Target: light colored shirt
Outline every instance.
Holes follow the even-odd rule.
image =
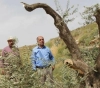
[[[49,48],[45,46],[42,48],[41,48],[37,46],[34,48],[33,48],[31,57],[32,61],[32,66],[34,70],[36,70],[36,66],[43,67],[45,67],[51,65],[55,63],[55,60]]]
[[[2,55],[3,57],[7,56],[11,53],[17,56],[19,56],[19,54],[18,50],[19,52],[18,48],[14,47],[15,48],[11,48],[8,46],[6,47],[2,50]]]

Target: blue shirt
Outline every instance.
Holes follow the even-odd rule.
[[[36,66],[43,67],[49,66],[50,64],[54,64],[55,62],[55,60],[49,48],[45,46],[42,48],[41,48],[37,46],[34,48],[33,48],[31,57],[32,61],[32,66],[34,70],[36,70]]]

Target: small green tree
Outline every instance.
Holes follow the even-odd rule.
[[[74,8],[76,7],[74,5],[70,7],[70,0],[67,0],[67,3],[65,11],[62,10],[64,9],[62,9],[58,0],[54,0],[56,8],[56,12],[57,10],[58,12],[66,24],[69,22],[71,22],[76,18],[72,16],[78,11],[78,8]]]
[[[99,4],[95,4],[95,5],[88,7],[86,7],[84,6],[85,9],[83,13],[81,13],[82,18],[85,20],[84,25],[90,24],[91,23],[96,22],[98,26],[99,34],[100,36],[100,5]]]

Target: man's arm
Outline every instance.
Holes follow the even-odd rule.
[[[33,71],[34,70],[36,70],[36,61],[35,60],[36,58],[34,50],[32,50],[31,58],[32,64]]]
[[[2,50],[1,55],[3,58],[4,54],[4,50]]]
[[[55,64],[55,60],[53,55],[50,49],[49,53],[49,57],[50,59],[53,63],[54,64]]]
[[[51,49],[49,54],[51,55],[49,55],[50,59],[52,62],[51,61],[52,69],[53,71],[55,68],[55,60],[53,55],[51,51]]]
[[[7,53],[4,48],[1,53],[1,56],[4,57],[8,54]]]

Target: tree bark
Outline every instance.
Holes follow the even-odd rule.
[[[93,15],[95,16],[97,25],[98,25],[99,35],[100,37],[100,9],[97,9],[96,14]]]
[[[99,34],[99,42],[100,40],[100,9],[97,9],[96,14],[94,15],[96,19],[96,22],[98,26]],[[99,54],[96,60],[96,65],[97,63],[96,68],[100,73],[100,54]],[[100,45],[99,43],[99,47],[100,49]]]

